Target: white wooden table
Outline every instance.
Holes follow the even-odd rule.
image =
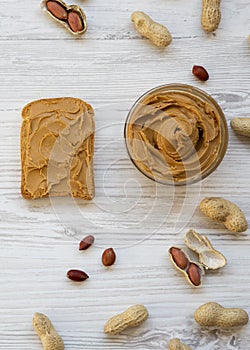
[[[186,188],[157,185],[140,174],[133,166],[126,153],[123,137],[124,122],[129,109],[136,99],[147,90],[160,84],[176,82],[192,84],[212,94],[223,108],[228,122],[234,116],[249,116],[250,110],[250,45],[247,39],[250,32],[250,0],[222,0],[222,21],[216,35],[205,35],[200,26],[201,0],[166,0],[109,0],[75,1],[85,10],[88,21],[88,32],[80,39],[75,39],[66,30],[40,11],[39,1],[0,0],[0,39],[1,45],[0,66],[1,82],[0,114],[1,212],[0,235],[1,240],[0,259],[0,349],[17,349],[26,350],[43,349],[31,325],[32,315],[37,311],[47,314],[65,341],[65,348],[69,350],[84,349],[166,349],[170,338],[176,335],[196,350],[249,349],[250,327],[229,331],[200,329],[193,319],[193,312],[198,305],[210,301],[217,301],[226,306],[241,306],[250,312],[249,290],[250,286],[250,245],[249,232],[236,236],[227,232],[223,227],[203,217],[197,206],[202,197],[216,195],[226,197],[239,205],[250,220],[250,142],[245,138],[236,136],[229,128],[230,136],[228,152],[219,168],[203,182]],[[68,198],[26,201],[20,197],[20,173],[19,134],[21,122],[20,111],[25,104],[36,99],[63,96],[79,97],[92,104],[96,115],[95,171],[96,197],[90,204]],[[188,227],[194,227],[201,233],[207,234],[217,248],[228,258],[228,265],[220,272],[207,274],[202,289],[194,290],[172,266],[167,255],[167,249],[173,244],[182,246],[184,233]],[[129,15],[136,10],[143,10],[160,22],[167,25],[173,36],[173,43],[167,49],[158,49],[136,34]],[[103,333],[103,325],[108,318],[136,303],[143,303],[149,310],[150,318],[142,327],[125,331],[121,336],[109,337]],[[90,279],[81,285],[74,284],[64,276],[69,268],[81,268],[90,275]],[[103,267],[100,260],[103,248],[114,247],[117,253],[117,263],[109,269]],[[203,85],[190,74],[193,64],[205,65],[210,74],[210,80]],[[96,245],[84,253],[78,251],[78,241],[87,234],[95,234]]]

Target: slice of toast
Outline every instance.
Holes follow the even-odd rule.
[[[64,98],[46,99],[34,101],[30,103],[23,108],[22,115],[23,121],[21,131],[21,158],[22,168],[21,191],[23,197],[27,199],[34,199],[49,196],[63,196],[70,195],[89,200],[94,197],[94,175],[93,166],[94,144],[94,137],[95,129],[93,108],[89,104],[79,99],[66,97]]]

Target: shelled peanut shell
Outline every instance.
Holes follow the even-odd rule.
[[[226,259],[224,255],[218,251],[214,249],[211,243],[207,237],[201,235],[194,230],[193,229],[189,229],[185,235],[184,239],[187,246],[189,248],[193,251],[198,254],[199,258],[199,262],[207,269],[215,270],[221,268],[226,265]]]

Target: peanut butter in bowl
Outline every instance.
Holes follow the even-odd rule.
[[[226,121],[222,110],[213,98],[201,90],[188,85],[176,84],[171,84],[154,88],[139,98],[130,111],[125,124],[124,135],[127,148],[130,158],[135,165],[144,175],[160,183],[182,185],[199,181],[215,170],[222,160],[226,152],[228,140],[228,133]]]

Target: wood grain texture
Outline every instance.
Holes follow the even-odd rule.
[[[2,0],[0,10],[0,41],[1,45],[0,68],[0,159],[1,163],[0,182],[0,236],[1,242],[0,265],[0,349],[41,350],[41,345],[31,326],[33,312],[43,312],[50,317],[69,350],[116,349],[166,349],[170,337],[178,337],[197,350],[247,350],[250,339],[249,326],[231,331],[200,329],[192,317],[195,307],[212,299],[226,306],[244,307],[250,313],[249,291],[250,285],[249,231],[238,236],[227,232],[222,225],[212,222],[203,216],[196,207],[203,196],[223,196],[237,203],[250,219],[250,159],[249,155],[250,141],[244,137],[236,136],[231,130],[228,151],[224,160],[217,170],[200,184],[177,188],[158,185],[142,176],[133,166],[126,152],[123,136],[124,121],[131,106],[140,95],[149,89],[160,84],[176,82],[193,84],[212,94],[224,110],[228,123],[233,116],[249,117],[250,109],[250,45],[247,39],[250,29],[249,0],[222,1],[222,21],[215,36],[205,34],[200,27],[201,1],[170,0],[134,1],[95,0],[75,1],[87,12],[88,32],[80,39],[75,39],[62,27],[41,12],[38,0]],[[93,105],[96,115],[95,173],[96,198],[88,203],[68,198],[25,201],[20,197],[20,174],[19,137],[22,107],[32,99],[69,96],[82,98]],[[216,248],[222,251],[228,260],[228,265],[222,270],[207,275],[202,289],[194,290],[172,266],[167,256],[167,249],[173,244],[183,246],[183,236],[187,227],[194,227],[200,232],[208,235]],[[135,9],[147,12],[156,20],[167,25],[173,36],[173,43],[167,49],[158,49],[137,34],[128,18]],[[131,329],[116,337],[109,337],[103,334],[103,326],[108,318],[136,303],[145,304],[150,314],[149,320],[139,328]],[[71,268],[81,268],[90,275],[89,281],[77,286],[65,278],[66,271]],[[112,245],[117,251],[117,263],[108,270],[101,265],[101,252]],[[203,85],[190,74],[193,64],[205,65],[210,75],[210,80]],[[85,252],[78,252],[79,239],[88,234],[96,235],[96,244]]]

